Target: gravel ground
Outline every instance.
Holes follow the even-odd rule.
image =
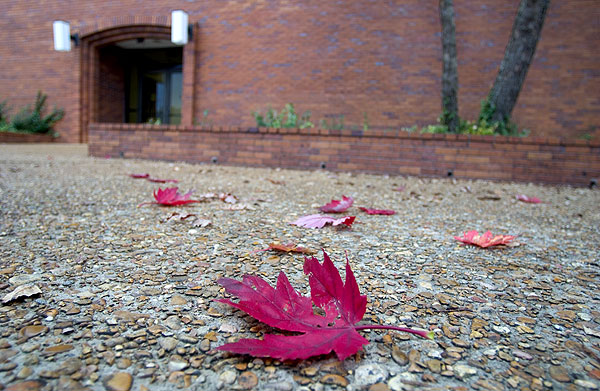
[[[5,298],[18,287],[38,287],[41,293],[0,304],[0,389],[10,390],[290,390],[409,390],[598,389],[600,385],[600,192],[596,190],[478,181],[443,180],[310,171],[247,168],[87,157],[85,145],[0,145],[0,295]],[[245,273],[257,274],[274,284],[277,274],[284,270],[295,287],[307,295],[308,281],[302,272],[303,256],[269,251],[254,253],[275,241],[294,242],[314,250],[325,249],[340,269],[347,253],[362,292],[369,298],[365,321],[434,330],[435,341],[378,329],[362,333],[370,342],[364,350],[340,363],[334,355],[287,362],[215,351],[219,345],[238,338],[259,336],[271,329],[236,310],[213,300],[226,296],[215,280],[223,276],[239,279]],[[132,173],[150,173],[153,177],[178,179],[180,190],[194,189],[197,196],[209,192],[235,194],[244,209],[230,210],[231,205],[217,200],[171,208],[136,205],[149,200],[159,184],[127,176]],[[316,213],[316,207],[345,195],[354,197],[355,205],[348,211],[357,218],[351,229],[306,229],[287,224],[301,216]],[[452,237],[472,229],[519,235],[516,246],[493,249],[460,246]],[[175,211],[212,221],[207,227],[195,226],[193,219],[164,221]],[[394,216],[370,216],[358,210],[357,206],[397,210]],[[515,200],[516,193],[540,197],[544,204],[528,204]]]

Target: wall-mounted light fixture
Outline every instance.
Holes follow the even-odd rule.
[[[54,21],[53,24],[54,50],[59,51],[71,51],[71,40],[74,40],[75,46],[79,45],[79,34],[70,35],[70,26],[68,22],[62,21]]]
[[[179,45],[184,45],[188,43],[192,36],[193,32],[192,25],[188,24],[189,19],[188,15],[185,11],[181,10],[174,10],[171,14],[171,39],[172,43]]]

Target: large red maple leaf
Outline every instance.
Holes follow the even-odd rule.
[[[363,329],[388,329],[408,332],[430,339],[434,338],[431,332],[384,325],[357,325],[366,312],[367,297],[360,294],[359,288],[348,261],[346,263],[346,282],[343,282],[338,271],[325,252],[322,265],[315,257],[305,258],[304,271],[308,276],[311,289],[311,298],[300,295],[291,285],[283,271],[279,274],[275,289],[260,277],[245,275],[242,281],[222,277],[217,281],[225,288],[226,292],[240,299],[238,303],[225,299],[218,300],[241,310],[260,321],[279,329],[303,334],[297,335],[285,335],[265,334],[264,339],[242,339],[237,342],[223,345],[216,349],[260,357],[270,357],[282,360],[291,359],[304,359],[314,356],[335,352],[341,361],[356,353],[364,345],[370,343],[357,332]],[[313,304],[325,311],[323,316],[314,313]]]
[[[320,207],[319,210],[326,213],[341,213],[345,211],[352,206],[354,199],[351,197],[342,196],[342,200],[333,200],[329,203],[325,205]]]
[[[162,189],[160,188],[152,193],[156,201],[152,202],[145,202],[138,205],[138,207],[143,205],[150,204],[157,204],[163,206],[175,206],[193,203],[202,202],[199,200],[195,200],[189,199],[192,193],[191,191],[183,195],[178,192],[178,187],[174,187],[170,188]]]

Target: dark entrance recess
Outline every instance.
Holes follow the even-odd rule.
[[[183,52],[181,47],[174,47],[169,41],[152,39],[148,40],[139,38],[134,40],[123,41],[113,45],[99,49],[100,71],[98,104],[99,122],[151,123],[156,124],[181,124],[182,90],[182,62]]]

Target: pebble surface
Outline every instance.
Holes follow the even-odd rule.
[[[0,389],[44,391],[115,390],[373,390],[600,390],[600,190],[594,189],[341,173],[234,167],[88,157],[85,145],[50,145],[0,145],[0,297],[5,299],[0,305]],[[433,342],[402,333],[371,330],[360,332],[371,342],[362,351],[340,363],[334,355],[287,362],[232,354],[214,348],[240,338],[255,338],[272,329],[215,300],[225,295],[216,282],[219,277],[241,278],[246,273],[256,274],[272,283],[283,270],[296,290],[308,295],[308,282],[302,271],[303,255],[258,251],[275,242],[291,242],[316,251],[324,248],[341,270],[347,254],[362,293],[368,296],[367,312],[362,322],[414,327],[434,331]],[[133,173],[149,173],[156,178],[177,179],[181,192],[194,189],[197,196],[210,192],[234,194],[240,207],[215,199],[176,208],[136,205],[152,200],[152,192],[162,185],[128,177]],[[300,216],[317,213],[316,207],[343,196],[354,196],[355,204],[346,214],[358,216],[351,229],[332,227],[309,229],[288,225]],[[487,250],[458,244],[452,237],[470,229],[518,235],[516,246]],[[359,211],[358,206],[397,210],[393,216],[372,216]],[[515,200],[516,193],[542,198],[543,204],[527,204]],[[211,222],[195,225],[193,219],[169,219],[173,212]]]

